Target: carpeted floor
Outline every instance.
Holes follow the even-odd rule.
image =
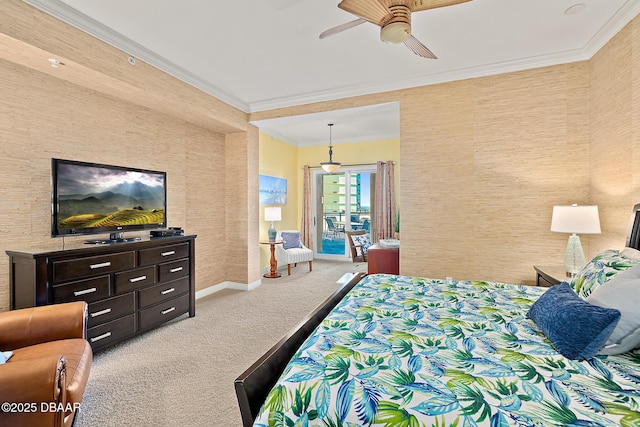
[[[74,427],[141,426],[242,427],[233,384],[234,379],[247,368],[327,297],[340,286],[336,281],[348,272],[366,271],[367,264],[314,260],[312,273],[308,271],[308,263],[303,263],[292,269],[292,274],[278,279],[263,279],[261,286],[252,291],[224,290],[196,301],[196,315],[193,319],[184,316],[151,332],[96,354],[81,409]]]

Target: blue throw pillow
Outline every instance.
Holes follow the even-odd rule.
[[[283,245],[284,249],[303,248],[300,239],[300,233],[296,231],[297,232],[282,232],[281,234],[283,241]]]
[[[621,315],[619,310],[596,306],[589,303],[580,298],[567,283],[563,282],[550,288],[536,300],[526,315],[534,321],[559,353],[570,359],[579,360],[588,359],[596,355],[604,345],[620,319]]]

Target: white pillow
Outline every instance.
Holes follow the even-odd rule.
[[[0,364],[3,364],[7,362],[12,355],[13,354],[12,351],[0,351]]]
[[[621,313],[621,318],[608,339],[604,347],[600,350],[598,354],[609,355],[622,354],[640,346],[640,310],[638,310],[638,301],[640,301],[640,264],[620,272],[607,281],[606,286],[600,286],[584,299],[589,303],[603,307],[618,309]]]
[[[640,251],[637,250],[633,248],[627,247],[625,247],[621,252],[622,255],[628,258],[630,258],[636,260],[640,260]]]

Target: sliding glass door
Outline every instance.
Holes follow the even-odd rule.
[[[354,167],[342,168],[336,173],[330,174],[320,170],[316,170],[313,175],[314,219],[314,239],[315,245],[314,252],[319,258],[344,259],[351,256],[346,231],[363,229],[370,233],[374,216],[372,212],[375,183],[375,166]]]

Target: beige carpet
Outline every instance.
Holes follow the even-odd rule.
[[[340,286],[336,282],[344,273],[366,271],[366,264],[315,260],[312,273],[308,271],[308,263],[303,263],[292,269],[292,274],[278,279],[263,279],[261,286],[252,291],[224,290],[196,301],[196,317],[190,318],[184,316],[151,332],[96,354],[89,381],[75,427],[140,426],[241,427],[241,420],[233,384],[234,379],[247,368],[335,290]]]

